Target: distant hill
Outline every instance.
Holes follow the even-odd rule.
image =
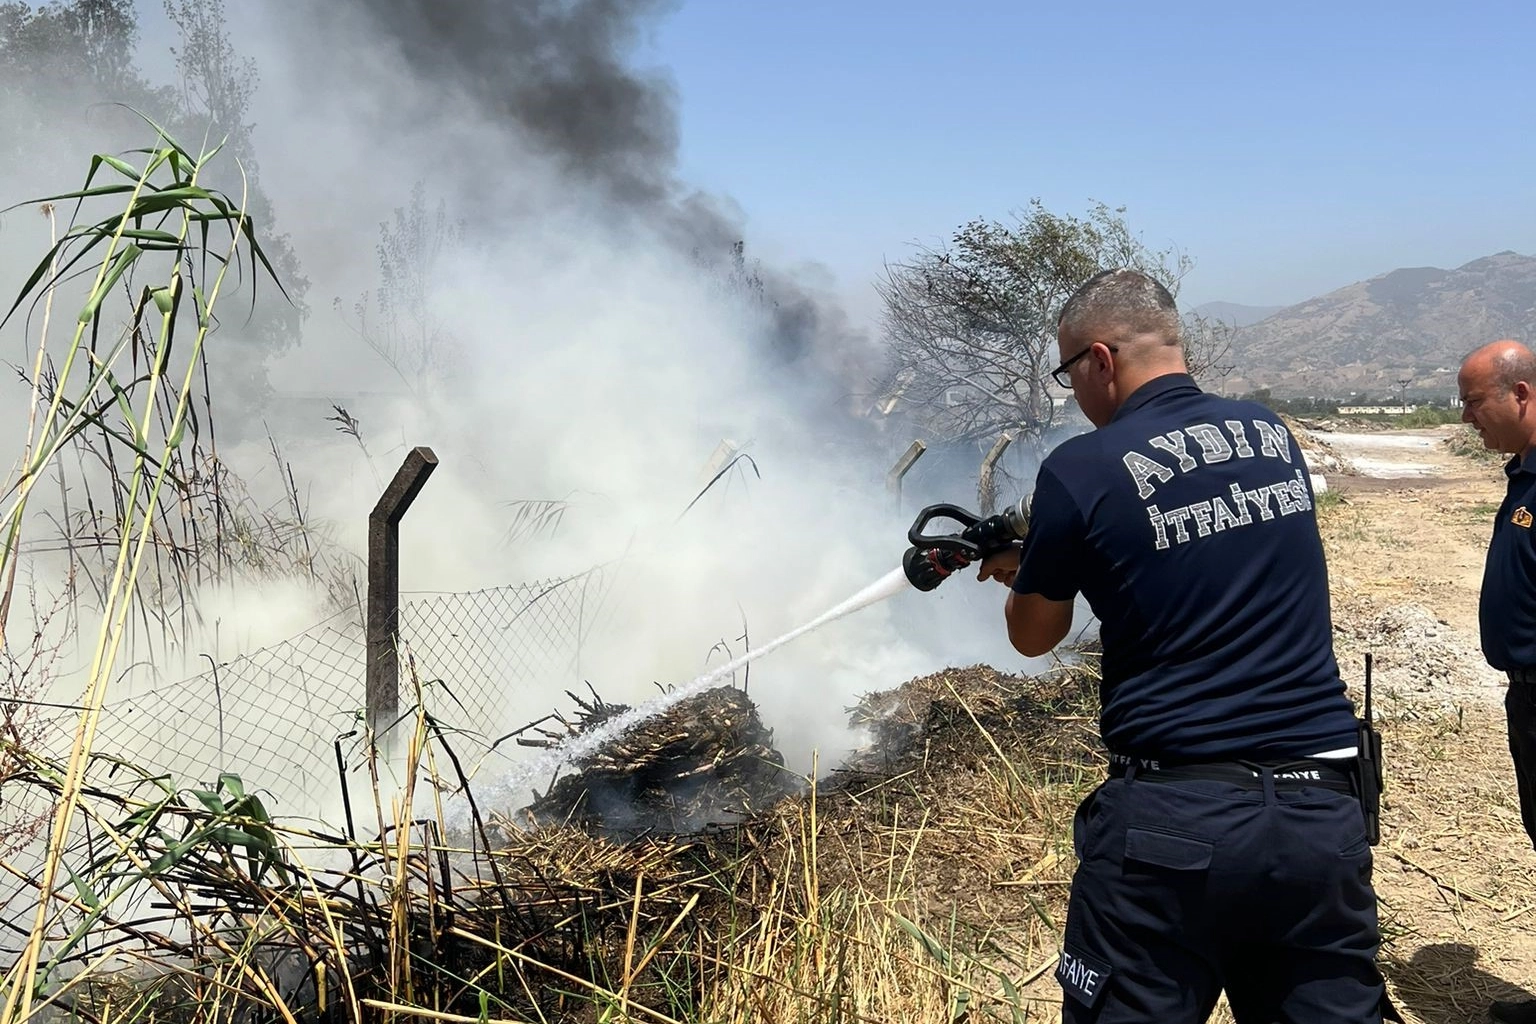
[[[1401,268],[1283,309],[1237,332],[1231,357],[1237,368],[1222,388],[1227,392],[1268,386],[1278,395],[1346,395],[1352,391],[1378,395],[1408,379],[1408,394],[1453,392],[1459,359],[1476,346],[1505,336],[1536,343],[1536,258],[1506,251],[1448,270],[1433,267]]]
[[[1217,301],[1206,303],[1195,308],[1191,311],[1208,319],[1215,320],[1241,328],[1255,324],[1282,310],[1283,306],[1257,306]]]

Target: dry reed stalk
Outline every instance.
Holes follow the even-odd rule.
[[[121,547],[88,679],[84,711],[80,719],[51,836],[40,888],[44,894],[52,892],[59,867],[59,859],[74,817],[85,760],[91,748],[116,647],[114,623],[126,618],[127,604],[121,587],[130,573],[128,544]],[[40,900],[30,936],[20,960],[12,969],[7,980],[5,1004],[0,1019],[24,1019],[29,1018],[33,984],[47,921],[47,900]],[[107,255],[99,267],[92,291],[93,298],[103,290],[115,261],[116,249],[130,221],[130,212],[125,209],[108,244]],[[150,165],[140,174],[130,197],[130,210],[148,183]],[[79,348],[79,339],[85,327],[81,323],[66,361],[64,377]],[[23,478],[19,502],[24,500],[37,473],[32,469]],[[63,387],[58,388],[49,409],[48,422],[52,423],[57,415]],[[13,536],[19,533],[20,517],[15,520]],[[191,221],[184,221],[184,234]]]
[[[114,189],[128,198],[124,211],[81,233],[72,230],[65,240],[88,239],[79,259],[98,243],[105,243],[105,253],[50,396],[40,444],[27,454],[16,498],[6,515],[5,571],[19,555],[18,538],[32,484],[86,421],[84,410],[91,393],[103,384],[110,387],[132,436],[132,473],[121,510],[119,543],[104,606],[70,758],[65,768],[39,884],[40,897],[25,947],[6,975],[3,1021],[29,1019],[41,952],[62,857],[75,817],[108,681],[116,662],[149,541],[155,530],[155,511],[172,452],[181,444],[194,372],[228,268],[245,238],[246,219],[234,206],[197,186],[204,158],[193,158],[155,127],[166,149],[150,150],[142,172],[112,157],[97,157],[90,174],[105,163],[133,182]],[[177,255],[166,287],[144,290],[131,315],[135,322],[151,301],[162,315],[159,340],[143,383],[146,396],[142,411],[135,412],[128,395],[113,379],[109,365],[136,334],[128,331],[103,359],[80,344],[88,327],[96,325],[109,292],[145,251],[170,247]],[[176,311],[184,281],[180,257],[188,252],[191,224],[223,219],[230,227],[230,244],[206,296],[194,289],[199,318],[186,375],[179,391],[167,391],[175,401],[160,457],[150,454],[147,444],[161,406]],[[66,386],[82,350],[93,365],[84,398],[64,410]],[[60,270],[61,243],[56,242],[13,307],[13,312],[36,282],[47,279],[48,298]],[[181,214],[179,232],[146,231],[139,226],[146,216]],[[153,173],[168,165],[179,178],[166,190],[150,184]],[[93,193],[88,189],[57,198],[85,199]],[[187,175],[180,179],[181,159],[187,160]],[[214,208],[210,213],[197,206],[205,200]]]

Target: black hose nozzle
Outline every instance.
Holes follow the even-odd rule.
[[[927,592],[934,590],[954,572],[970,564],[972,560],[962,552],[933,548],[924,550],[917,547],[908,547],[903,558],[903,569],[908,579],[917,590]]]
[[[1009,548],[1028,534],[1030,505],[1027,497],[1004,511],[984,519],[957,506],[945,504],[928,506],[920,512],[908,532],[910,546],[904,555],[902,565],[909,581],[920,591],[931,591],[956,570]],[[958,533],[940,535],[928,534],[924,530],[934,519],[951,519],[963,527]]]

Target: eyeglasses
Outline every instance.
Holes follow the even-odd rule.
[[[1056,383],[1064,389],[1071,390],[1073,386],[1069,372],[1072,365],[1080,360],[1092,350],[1093,342],[1089,345],[1054,369],[1051,374]],[[1119,349],[1115,346],[1105,345],[1109,352],[1117,353]]]

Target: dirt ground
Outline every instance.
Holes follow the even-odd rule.
[[[1364,473],[1327,476],[1329,495],[1318,502],[1330,568],[1338,653],[1342,671],[1358,701],[1366,651],[1373,653],[1375,710],[1383,730],[1388,779],[1383,812],[1383,838],[1374,855],[1384,935],[1383,964],[1394,999],[1408,1020],[1436,1024],[1484,1021],[1490,999],[1536,998],[1536,853],[1521,826],[1503,716],[1504,682],[1482,662],[1478,642],[1477,603],[1487,539],[1504,485],[1498,461],[1452,450],[1459,428],[1366,435],[1319,434],[1333,452]]]

